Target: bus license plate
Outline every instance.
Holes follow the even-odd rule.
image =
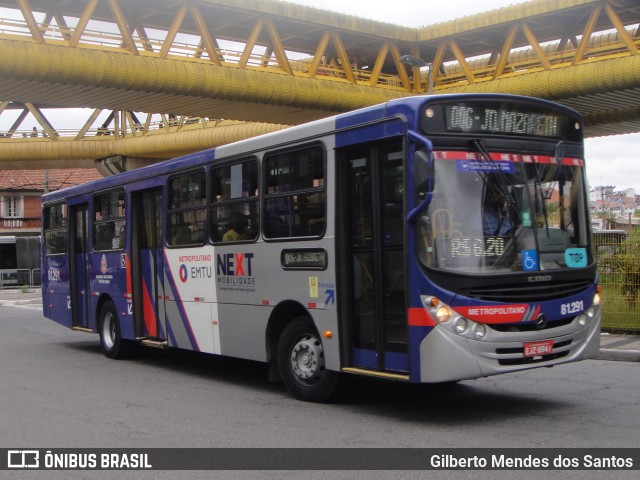
[[[538,356],[547,355],[553,353],[553,347],[554,343],[553,340],[544,340],[546,341],[530,342],[524,343],[524,357],[534,357]]]

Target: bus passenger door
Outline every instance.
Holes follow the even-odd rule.
[[[72,324],[74,328],[85,329],[90,328],[89,321],[88,306],[89,302],[88,287],[89,289],[87,252],[88,238],[88,204],[83,204],[70,206],[70,297],[72,316]]]
[[[338,205],[343,206],[339,214],[338,252],[344,252],[344,270],[340,298],[342,322],[347,328],[342,330],[348,342],[344,351],[346,355],[346,365],[382,372],[405,374],[409,371],[404,241],[404,200],[403,145],[401,140],[394,140],[389,142],[363,145],[346,149],[338,153]]]
[[[132,193],[132,246],[131,250],[133,310],[137,337],[144,337],[161,341],[167,339],[166,324],[164,307],[163,268],[164,259],[163,255],[162,224],[163,193],[161,187]]]

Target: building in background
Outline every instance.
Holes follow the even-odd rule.
[[[39,254],[41,223],[41,196],[47,191],[57,190],[97,179],[102,177],[96,169],[63,169],[59,170],[0,170],[0,288],[12,288],[18,286],[34,286],[40,284],[40,258]]]
[[[598,186],[590,190],[590,197],[592,220],[594,230],[629,229],[640,225],[640,195],[636,195],[634,188],[627,188],[623,190],[616,191],[614,186]]]
[[[103,177],[96,169],[57,169],[55,170],[0,170],[0,236],[26,236],[39,235],[41,228],[41,196],[46,191],[52,191],[88,182]]]

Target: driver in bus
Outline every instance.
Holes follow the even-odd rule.
[[[507,236],[514,226],[507,206],[504,192],[499,187],[493,186],[488,186],[486,191],[485,200],[483,208],[483,232],[485,237],[498,236]]]

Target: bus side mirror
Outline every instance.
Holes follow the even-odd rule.
[[[415,194],[416,203],[418,203],[424,199],[427,193],[432,192],[433,178],[433,162],[431,152],[425,149],[421,149],[415,152],[413,159],[414,194]]]
[[[413,205],[416,205],[409,212],[407,216],[407,222],[413,223],[421,212],[427,208],[431,201],[433,186],[433,157],[429,150],[423,148],[415,152],[413,159],[414,198]]]

